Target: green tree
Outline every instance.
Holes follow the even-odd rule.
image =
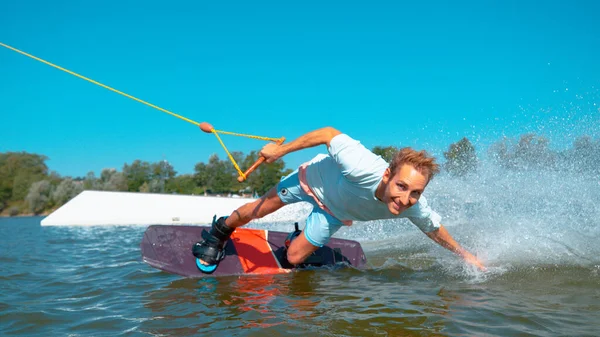
[[[249,187],[252,191],[260,195],[264,194],[281,180],[280,179],[293,171],[289,169],[285,170],[285,164],[283,160],[280,159],[272,163],[264,163],[258,167],[255,171],[248,176],[244,186]],[[245,157],[243,164],[246,168],[252,165],[258,158],[258,152],[252,151],[249,155]]]
[[[113,168],[106,168],[102,170],[99,178],[96,178],[94,172],[90,171],[83,180],[83,189],[86,190],[109,191],[128,191],[128,185],[125,177],[123,173],[118,171]]]
[[[166,184],[165,189],[167,193],[188,194],[201,194],[204,190],[196,186],[195,180],[193,175],[188,174],[186,175],[182,175],[176,176],[169,180]]]
[[[172,179],[176,176],[176,172],[171,164],[166,160],[161,161],[150,165],[151,173],[151,177],[149,189],[151,193],[164,193],[166,184]]]
[[[195,164],[193,178],[195,186],[206,188],[209,182],[210,174],[210,173],[206,164],[202,162]]]
[[[51,195],[51,199],[55,206],[60,206],[66,203],[73,198],[83,191],[83,183],[74,181],[70,178],[66,178],[60,182],[56,188],[52,191]]]
[[[15,201],[19,201],[24,199],[30,187],[34,182],[45,178],[49,172],[45,162],[48,158],[42,155],[34,154],[23,152],[19,153],[13,152],[0,153],[0,201],[5,203],[10,200]]]
[[[213,155],[209,158],[209,162],[207,166],[208,172],[210,173],[208,185],[213,193],[228,193],[234,190],[237,183],[237,172],[230,160],[219,160],[218,155]]]
[[[530,134],[526,134],[521,136],[514,152],[517,161],[522,167],[529,168],[546,168],[554,166],[556,154],[549,149],[549,140],[542,136],[538,136],[532,133]]]
[[[389,163],[393,160],[394,156],[398,151],[399,150],[397,147],[391,146],[384,147],[382,146],[375,146],[372,150],[373,153],[382,157],[385,161]]]
[[[162,180],[166,181],[171,178],[175,177],[177,172],[175,171],[173,166],[166,160],[163,160],[156,163],[152,163],[150,166],[151,170],[151,175],[152,179]]]
[[[194,180],[197,186],[211,193],[228,193],[235,190],[237,173],[232,163],[228,160],[220,160],[217,154],[214,154],[210,156],[208,164],[200,163],[196,164],[195,167]],[[231,154],[235,158],[239,158],[241,154],[238,151]]]
[[[148,182],[151,178],[152,173],[150,164],[147,162],[143,162],[139,160],[135,160],[131,165],[125,164],[122,171],[126,179],[127,185],[127,190],[133,192],[137,192],[143,184]]]
[[[443,153],[446,159],[445,168],[448,172],[450,174],[454,176],[465,176],[465,175],[476,171],[478,161],[475,148],[469,140],[465,137],[459,141],[450,145],[448,151]]]
[[[505,137],[500,141],[494,144],[490,147],[488,152],[495,162],[502,167],[509,169],[547,169],[556,167],[557,153],[549,149],[549,141],[547,138],[531,133],[520,136],[518,141],[513,140]]]
[[[97,180],[93,171],[89,171],[83,181],[83,186],[84,190],[99,190]]]
[[[30,212],[35,214],[39,214],[51,206],[51,200],[50,196],[52,192],[52,186],[49,181],[45,180],[41,180],[32,184],[26,197],[25,200],[28,205]]]
[[[492,160],[493,162],[502,167],[508,168],[512,166],[511,156],[509,152],[510,145],[509,142],[510,141],[507,137],[503,137],[502,139],[498,141],[491,145],[488,149],[488,155]]]
[[[566,151],[562,155],[563,166],[571,169],[577,172],[584,174],[592,173],[593,174],[600,174],[600,140],[595,141],[589,136],[581,136],[574,141],[572,149]]]
[[[164,193],[165,191],[165,182],[164,180],[152,179],[148,184],[148,191],[151,193]]]
[[[24,200],[27,195],[28,191],[34,182],[43,179],[45,176],[36,174],[31,174],[28,172],[24,171],[17,174],[13,180],[13,184],[11,200],[13,201]]]
[[[113,168],[106,168],[102,170],[100,178],[96,183],[97,189],[107,191],[127,191],[128,187],[126,179],[123,173],[118,171]]]
[[[144,182],[139,188],[138,192],[145,193],[150,193],[150,187],[148,183],[149,182]]]
[[[52,186],[57,186],[66,178],[61,177],[59,173],[55,171],[51,171],[44,179],[49,181],[50,182]]]
[[[600,144],[600,141],[594,141],[590,136],[584,135],[585,136],[578,137],[573,143],[573,148],[576,152],[583,153],[595,152]]]

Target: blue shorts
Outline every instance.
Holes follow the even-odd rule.
[[[277,193],[282,202],[286,204],[290,204],[303,201],[308,202],[314,206],[306,221],[306,225],[303,232],[308,242],[315,246],[320,247],[324,246],[329,240],[333,234],[339,230],[343,225],[342,221],[338,219],[321,208],[319,206],[313,197],[306,194],[300,185],[298,174],[298,170],[296,170],[282,179],[277,186]]]

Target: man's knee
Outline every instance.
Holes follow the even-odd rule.
[[[320,247],[312,245],[306,238],[304,232],[296,238],[291,242],[291,244],[287,250],[287,258],[289,263],[295,265],[300,264],[305,261],[307,257],[308,257]]]
[[[300,252],[293,252],[289,250],[287,252],[287,259],[290,264],[295,265],[301,264],[310,254],[308,254]]]

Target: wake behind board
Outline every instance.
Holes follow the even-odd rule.
[[[288,233],[255,229],[239,228],[232,235],[225,248],[225,257],[219,264],[216,270],[210,274],[206,274],[199,270],[196,264],[196,259],[192,253],[192,245],[201,238],[201,230],[209,230],[209,227],[199,226],[152,225],[148,227],[140,244],[143,261],[155,268],[171,273],[187,277],[194,277],[219,276],[253,274],[272,274],[287,273],[291,271],[282,259],[284,242]],[[366,267],[366,259],[359,243],[355,241],[340,239],[331,239],[327,245],[318,249],[310,258],[311,264],[319,266],[329,266],[341,263],[345,263],[360,269]]]

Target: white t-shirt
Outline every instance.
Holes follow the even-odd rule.
[[[407,218],[425,233],[433,231],[440,227],[441,217],[428,206],[425,197],[421,196],[417,203],[398,215],[391,214],[386,204],[376,198],[375,193],[378,186],[382,180],[384,171],[389,167],[388,163],[379,156],[374,154],[357,141],[344,134],[339,134],[332,139],[328,148],[329,155],[321,154],[312,159],[306,168],[306,181],[313,193],[329,210],[337,219],[344,220],[363,221],[399,218]]]

